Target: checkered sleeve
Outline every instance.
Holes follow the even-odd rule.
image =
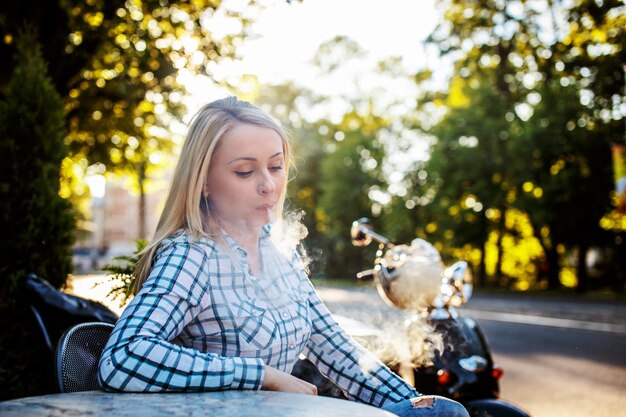
[[[317,367],[322,373],[338,385],[351,399],[379,407],[418,396],[416,390],[393,372],[372,354],[350,336],[338,324],[316,293],[313,287],[307,279],[310,288],[308,301],[310,309],[310,316],[312,323],[312,332],[304,353]]]
[[[210,300],[207,289],[209,256],[202,246],[186,243],[170,243],[161,248],[156,256],[152,270],[141,290],[129,304],[118,321],[99,361],[99,381],[105,390],[140,392],[169,391],[195,391],[233,389],[260,389],[264,375],[264,360],[257,358],[226,357],[181,346],[171,342],[198,313],[209,306]]]

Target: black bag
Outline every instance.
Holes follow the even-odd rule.
[[[45,343],[53,355],[58,340],[65,331],[76,324],[87,322],[102,322],[114,324],[118,320],[118,315],[102,304],[76,296],[64,293],[52,286],[48,281],[31,273],[27,278],[26,285],[31,309],[42,332]]]

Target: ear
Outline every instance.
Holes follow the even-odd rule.
[[[204,197],[208,197],[210,194],[209,188],[207,183],[205,182],[203,185],[202,194],[203,192]]]

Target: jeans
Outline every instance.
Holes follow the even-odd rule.
[[[422,396],[392,404],[382,407],[382,409],[401,417],[469,417],[467,410],[459,403],[444,397],[431,395]]]

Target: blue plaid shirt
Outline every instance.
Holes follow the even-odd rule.
[[[263,381],[265,364],[289,373],[301,352],[353,399],[379,407],[417,396],[417,392],[355,341],[340,327],[317,295],[296,254],[288,257],[281,254],[269,238],[269,226],[265,226],[259,243],[263,273],[258,277],[249,273],[245,250],[224,234],[230,252],[208,239],[194,241],[182,231],[163,241],[155,257],[151,273],[140,291],[124,310],[102,354],[99,365],[99,380],[104,389],[126,391],[192,391],[238,389],[259,389]]]

